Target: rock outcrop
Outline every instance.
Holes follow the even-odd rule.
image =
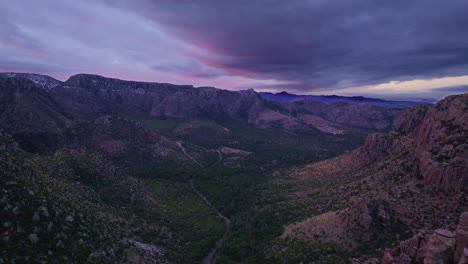
[[[466,152],[468,145],[466,141],[466,136],[468,129],[468,94],[451,96],[441,101],[427,111],[425,115],[424,119],[416,129],[415,133],[416,139],[416,148],[414,154],[420,161],[420,171],[424,178],[425,184],[444,189],[466,190],[468,185],[468,152]]]
[[[456,247],[455,256],[454,254],[455,263],[464,263],[467,261],[468,257],[467,251],[468,247],[468,212],[464,212],[460,217],[456,232],[456,243],[457,243]],[[465,255],[465,257],[464,262],[460,261],[462,260]]]
[[[447,230],[441,229],[437,229],[439,230],[435,230],[434,234],[430,236],[426,252],[426,255],[424,259],[424,264],[448,264],[453,263],[453,256],[456,242],[455,235],[451,232]]]
[[[386,249],[380,264],[416,264],[420,263],[429,264],[466,264],[468,253],[467,245],[468,239],[467,233],[468,227],[468,211],[461,214],[458,227],[455,234],[448,230],[442,229],[438,229],[433,232],[423,230],[411,238],[401,242],[399,247],[395,249]]]
[[[395,130],[389,133],[377,133],[371,134],[367,137],[365,146],[361,149],[366,153],[373,157],[386,155],[389,149],[394,145],[394,140],[398,145],[398,140],[403,136],[411,137],[411,151],[413,156],[419,160],[419,172],[423,176],[426,186],[434,187],[446,190],[453,189],[457,191],[467,191],[468,181],[468,157],[466,135],[468,131],[468,94],[461,95],[449,96],[432,107],[428,105],[420,105],[407,109],[401,116],[396,125]]]
[[[414,131],[420,124],[427,112],[427,110],[432,106],[428,105],[420,105],[409,108],[403,112],[396,123],[396,125],[395,130],[402,133],[407,134]]]

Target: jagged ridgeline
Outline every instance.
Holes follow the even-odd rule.
[[[241,93],[209,87],[126,81],[87,74],[74,75],[64,82],[38,74],[2,73],[0,79],[0,263],[198,263],[208,255],[217,241],[223,236],[223,244],[214,254],[217,263],[364,263],[379,263],[386,247],[395,249],[386,252],[386,259],[394,258],[394,263],[422,263],[423,257],[435,255],[410,252],[405,245],[414,243],[419,234],[430,239],[432,230],[441,229],[456,231],[460,214],[467,209],[467,95],[451,96],[434,105],[419,104],[407,109],[393,106],[414,105],[410,102],[367,104],[350,102],[320,101],[310,97],[271,101],[251,89]],[[231,221],[230,230],[226,233],[225,222],[213,211],[212,206]],[[207,205],[192,188],[191,183],[212,205]],[[455,255],[461,258],[460,247],[464,242],[457,242]],[[413,262],[395,262],[408,257]]]

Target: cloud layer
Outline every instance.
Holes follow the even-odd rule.
[[[101,0],[97,1],[45,0],[41,1],[19,0],[2,5],[0,12],[0,70],[40,72],[63,78],[77,72],[90,72],[122,78],[216,86],[232,89],[253,88],[269,90],[287,90],[295,92],[337,91],[354,87],[365,87],[395,81],[406,81],[468,75],[468,2],[464,0],[406,0],[384,1],[359,0],[355,1],[341,0],[286,1],[280,0],[244,0],[230,1],[208,0],[199,1],[187,0]]]

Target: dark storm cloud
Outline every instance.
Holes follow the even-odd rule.
[[[340,87],[340,81],[346,80],[346,85],[368,85],[394,80],[402,81],[418,78],[435,78],[468,74],[468,1],[456,0],[445,1],[427,0],[366,1],[332,0],[298,1],[263,0],[253,1],[222,1],[216,0],[196,1],[148,0],[144,2],[120,1],[121,7],[130,8],[164,26],[167,32],[205,51],[198,59],[207,65],[254,78],[273,78],[298,82],[303,89],[334,87]]]
[[[391,1],[349,0],[122,0],[19,0],[6,3],[0,9],[0,71],[32,71],[51,75],[63,79],[74,73],[88,72],[126,79],[205,85],[231,89],[253,88],[267,90],[285,90],[295,92],[336,92],[349,87],[386,83],[392,81],[406,81],[468,75],[468,0],[395,0]],[[464,79],[455,83],[447,83],[440,87],[467,83]],[[432,86],[417,90],[424,91],[436,86]]]

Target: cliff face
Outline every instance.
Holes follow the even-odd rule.
[[[453,188],[457,190],[467,190],[468,176],[468,154],[467,150],[468,146],[467,140],[468,122],[468,94],[451,96],[440,102],[428,110],[419,126],[415,128],[416,146],[414,154],[420,161],[420,169],[421,173],[424,177],[426,184],[446,189]]]
[[[239,114],[238,111],[232,111],[231,106],[238,104],[245,96],[235,92],[208,87],[203,87],[197,89],[190,85],[176,85],[160,83],[153,83],[126,81],[115,79],[107,78],[95,75],[80,74],[71,77],[65,82],[62,89],[55,89],[54,93],[58,98],[63,98],[76,106],[80,110],[90,105],[94,111],[110,114],[118,112],[127,112],[139,113],[155,117],[181,118],[198,117],[202,116],[213,118]],[[250,107],[255,102],[250,102],[246,107]]]
[[[279,241],[281,254],[287,255],[289,247],[293,250],[299,243],[307,243],[312,249],[325,242],[343,250],[358,250],[384,247],[392,241],[398,241],[402,235],[415,234],[420,230],[453,229],[461,211],[467,210],[466,199],[468,175],[466,132],[467,133],[468,94],[447,97],[433,106],[422,105],[413,107],[404,112],[396,128],[388,133],[375,133],[368,136],[365,145],[347,154],[331,159],[311,164],[301,169],[296,168],[284,177],[278,179],[279,186],[292,186],[285,192],[289,199],[286,206],[302,208],[290,213],[303,215],[303,220],[286,224],[286,230]],[[383,224],[373,230],[372,219],[387,219],[388,214],[392,216],[392,224]],[[435,236],[432,243],[433,254],[426,259],[436,259],[439,237]],[[375,209],[379,214],[371,215],[371,204],[376,201],[382,206]],[[409,244],[419,243],[416,237]],[[462,249],[457,249],[457,256],[461,255]],[[388,262],[392,263],[411,263],[409,262]],[[422,252],[417,253],[411,252],[415,256]],[[406,248],[414,246],[402,246]]]
[[[459,191],[466,191],[468,180],[468,144],[466,138],[468,130],[468,94],[461,95],[449,96],[432,107],[427,105],[420,105],[410,108],[404,112],[398,121],[395,130],[387,134],[379,133],[369,135],[366,141],[366,145],[361,149],[374,156],[383,155],[389,150],[396,147],[402,146],[403,138],[407,138],[407,143],[404,147],[411,153],[413,157],[419,161],[419,173],[423,176],[425,185],[440,188],[445,190],[452,189]]]

